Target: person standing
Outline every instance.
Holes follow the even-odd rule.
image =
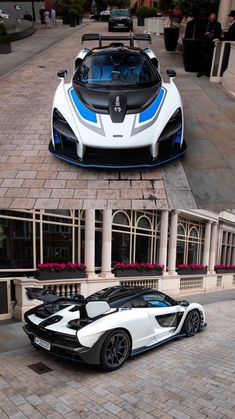
[[[204,74],[210,77],[210,71],[212,62],[214,47],[214,40],[221,38],[221,24],[217,20],[217,15],[211,12],[203,26],[203,35],[202,44],[201,59],[200,68],[197,77],[201,77]]]
[[[228,16],[230,25],[228,31],[224,33],[222,40],[229,41],[235,41],[235,10],[231,10]]]
[[[44,13],[44,19],[45,27],[49,29],[50,27],[50,15],[49,11],[46,10]]]
[[[50,13],[51,23],[52,28],[54,28],[56,25],[56,11],[52,8]]]

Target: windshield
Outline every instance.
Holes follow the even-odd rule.
[[[74,76],[74,82],[79,83],[85,86],[108,87],[119,87],[149,85],[159,81],[158,75],[151,63],[144,55],[136,52],[127,52],[118,50],[112,53],[104,53],[92,54],[85,58],[78,68]]]
[[[129,16],[129,10],[125,9],[116,9],[112,11],[111,16]]]

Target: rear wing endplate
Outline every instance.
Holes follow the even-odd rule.
[[[129,41],[131,47],[134,47],[134,41],[145,41],[150,43],[151,45],[151,38],[150,34],[140,33],[142,34],[136,34],[130,33],[130,35],[117,35],[119,36],[111,35],[105,35],[93,33],[88,33],[90,34],[84,34],[82,37],[81,41],[82,45],[84,41],[91,41],[98,40],[99,42],[99,47],[102,47],[102,41]]]

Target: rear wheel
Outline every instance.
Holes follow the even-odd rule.
[[[200,327],[200,321],[201,321],[199,312],[197,311],[199,310],[192,310],[188,315],[186,319],[183,327],[183,331],[187,334],[188,337],[193,336],[199,331]]]
[[[128,333],[123,330],[115,330],[109,334],[104,342],[101,352],[101,366],[103,370],[108,371],[113,371],[119,368],[125,363],[129,356],[130,352],[131,342]]]

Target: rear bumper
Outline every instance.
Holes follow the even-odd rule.
[[[27,334],[33,346],[37,348],[37,349],[41,349],[57,357],[72,361],[74,362],[95,365],[100,365],[100,354],[103,343],[107,335],[110,331],[103,334],[94,345],[90,348],[80,345],[78,340],[71,345],[67,343],[59,342],[56,339],[56,335],[53,339],[46,335],[47,331],[44,331],[43,336],[38,329],[37,333],[37,326],[31,327],[29,323],[23,326],[23,331]],[[50,350],[48,350],[35,343],[35,337],[37,337],[44,340],[51,345]]]
[[[181,146],[178,143],[172,144],[172,141],[165,141],[160,151],[157,159],[153,160],[148,148],[130,149],[126,150],[120,149],[121,150],[107,149],[109,150],[101,149],[87,148],[87,151],[84,156],[83,161],[79,159],[76,152],[76,144],[72,142],[68,141],[62,146],[58,143],[55,148],[51,140],[49,146],[49,151],[57,157],[62,160],[80,167],[87,168],[118,169],[143,168],[153,168],[164,164],[181,156],[185,153],[187,147],[184,140]]]

